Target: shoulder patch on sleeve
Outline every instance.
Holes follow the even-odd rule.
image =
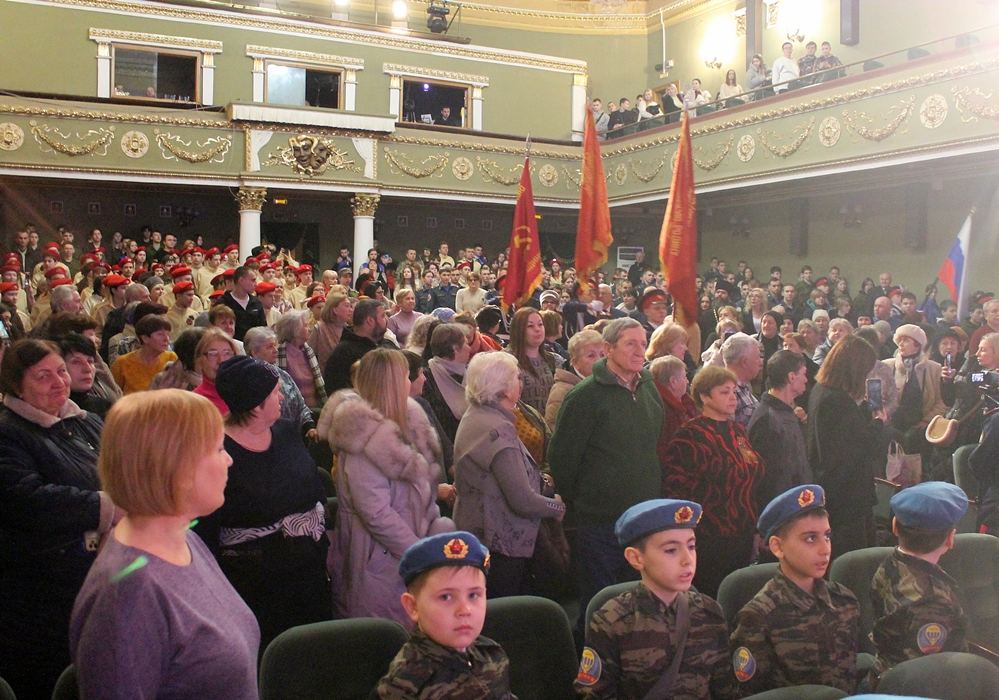
[[[733,653],[733,664],[735,675],[740,682],[745,682],[749,680],[754,676],[756,669],[756,662],[751,652],[745,647],[740,647]]]
[[[928,623],[920,628],[917,634],[917,644],[920,650],[925,654],[937,653],[943,649],[949,633],[945,627],[937,623]]]
[[[602,663],[598,654],[595,650],[589,647],[585,647],[582,653],[579,670],[577,676],[577,682],[581,685],[588,686],[592,686],[599,680],[602,669]]]

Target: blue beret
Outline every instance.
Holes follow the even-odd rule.
[[[490,556],[487,548],[471,533],[464,531],[458,531],[434,535],[423,539],[410,546],[404,553],[399,565],[399,573],[406,586],[418,575],[429,570],[443,566],[471,566],[481,569],[484,573],[488,573]]]
[[[700,505],[691,501],[671,499],[655,499],[638,504],[625,511],[616,522],[615,534],[620,545],[626,546],[645,536],[662,531],[676,529],[694,529],[700,520],[702,509]]]
[[[916,485],[902,490],[891,498],[890,506],[899,523],[905,526],[937,531],[953,529],[969,507],[967,495],[960,487],[944,482],[933,481]]]
[[[789,519],[798,514],[825,507],[826,500],[823,488],[815,484],[805,484],[791,489],[773,499],[766,507],[760,516],[757,527],[765,542],[769,542],[770,537]]]

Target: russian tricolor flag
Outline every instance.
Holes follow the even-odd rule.
[[[966,293],[965,284],[969,255],[970,234],[972,217],[969,215],[963,225],[946,259],[939,270],[937,277],[947,287],[951,299],[957,303],[959,318],[963,318],[967,312],[969,300]]]

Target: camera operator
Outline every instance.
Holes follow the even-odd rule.
[[[995,535],[999,534],[999,371],[999,333],[991,333],[984,336],[981,340],[977,354],[978,361],[983,371],[970,376],[971,382],[977,385],[985,398],[985,416],[981,442],[970,455],[969,464],[975,477],[979,482],[979,504],[978,527],[984,526],[984,533]]]

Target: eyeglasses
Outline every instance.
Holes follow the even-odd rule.
[[[203,354],[212,361],[225,360],[232,358],[234,355],[233,351],[229,350],[209,350]]]

